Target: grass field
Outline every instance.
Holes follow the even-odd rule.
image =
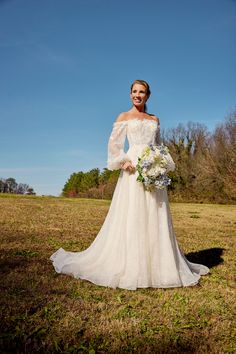
[[[73,251],[81,251],[88,247],[101,227],[109,207],[110,201],[24,196],[12,196],[0,195],[1,257],[1,344],[1,353],[165,353],[236,353],[235,335],[235,250],[236,206],[223,205],[174,203],[170,205],[177,238],[182,249],[190,260],[208,265],[211,270],[209,275],[202,277],[200,283],[193,287],[168,289],[140,289],[133,291],[96,286],[85,280],[77,280],[69,276],[56,274],[49,258],[52,253],[60,247]]]

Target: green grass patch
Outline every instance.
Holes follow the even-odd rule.
[[[36,257],[40,254],[38,252],[27,250],[21,250],[13,252],[13,255],[16,256],[24,257],[29,258]]]
[[[189,259],[211,265],[211,273],[201,279],[199,284],[193,287],[168,289],[139,289],[135,291],[109,288],[95,285],[88,281],[57,274],[48,257],[60,247],[73,251],[84,250],[91,244],[104,222],[110,203],[106,200],[8,195],[0,195],[0,222],[1,230],[0,269],[2,274],[0,303],[1,307],[1,323],[0,348],[2,353],[141,353],[236,353],[235,332],[235,278],[236,274],[235,261],[235,218],[236,206],[226,205],[186,203],[170,203],[176,235],[181,248]]]

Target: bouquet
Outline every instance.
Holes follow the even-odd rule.
[[[170,154],[169,155],[169,150],[167,146],[166,147],[163,143],[159,145],[155,145],[151,144],[144,148],[140,157],[138,157],[138,162],[136,168],[139,174],[136,181],[142,182],[146,190],[151,191],[155,189],[163,189],[171,183],[171,180],[168,175],[168,171],[174,171],[175,167],[175,164]]]

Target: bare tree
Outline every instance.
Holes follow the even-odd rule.
[[[29,188],[30,188],[28,184],[23,183],[19,183],[17,187],[17,194],[26,194]]]

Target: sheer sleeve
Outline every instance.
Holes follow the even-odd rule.
[[[113,124],[113,128],[109,139],[108,146],[108,153],[107,168],[110,170],[117,170],[121,168],[121,164],[127,161],[131,161],[127,154],[124,151],[124,145],[126,136],[127,128],[127,124],[124,120],[120,122],[116,122]]]

